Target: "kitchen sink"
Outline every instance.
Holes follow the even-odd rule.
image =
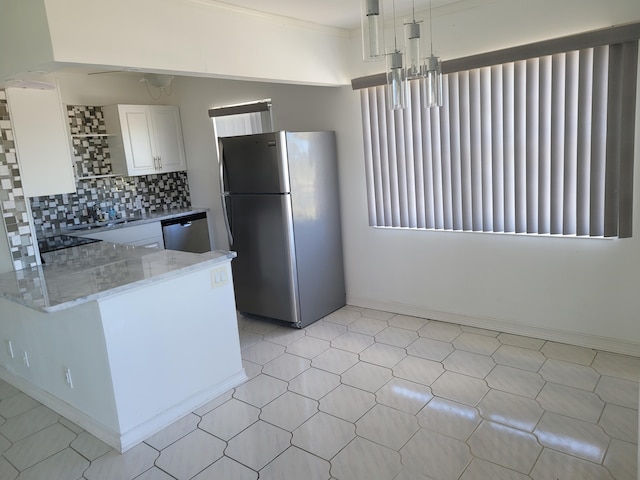
[[[81,231],[90,230],[98,228],[111,227],[117,225],[127,224],[133,222],[143,220],[143,217],[131,217],[127,218],[117,219],[102,221],[97,221],[89,223],[70,226],[66,227],[65,230],[77,231]]]

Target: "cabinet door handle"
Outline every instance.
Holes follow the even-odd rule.
[[[159,166],[160,171],[162,168],[162,159],[160,155],[158,158]]]
[[[156,156],[153,157],[154,163],[154,169],[156,170],[160,169],[159,168],[158,164],[159,166],[158,157]]]

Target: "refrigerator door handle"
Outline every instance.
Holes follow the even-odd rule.
[[[232,247],[233,243],[233,237],[232,233],[229,219],[226,201],[226,197],[224,177],[225,173],[225,164],[223,144],[221,140],[219,140],[218,143],[219,160],[220,172],[220,182],[221,200],[222,204],[224,221],[230,248]]]
[[[224,182],[225,174],[225,166],[224,149],[222,141],[218,139],[218,146],[220,177],[220,190],[221,194],[225,195],[225,180]]]
[[[285,221],[285,227],[284,234],[286,239],[285,244],[286,254],[288,258],[288,265],[289,275],[292,280],[290,287],[290,297],[292,300],[291,310],[292,308],[292,318],[296,319],[295,325],[300,326],[300,311],[298,287],[298,278],[295,243],[293,224],[293,212],[290,194],[281,195]]]
[[[230,222],[228,215],[227,205],[226,200],[226,194],[222,194],[221,196],[223,212],[223,216],[230,248],[232,248],[233,242],[233,237],[231,229]]]

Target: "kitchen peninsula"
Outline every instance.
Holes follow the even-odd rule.
[[[42,254],[45,265],[0,275],[0,377],[64,416],[122,453],[191,411],[246,379],[241,361],[230,263],[235,253],[218,251],[199,254],[98,242]]]

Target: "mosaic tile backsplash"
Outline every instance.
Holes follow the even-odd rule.
[[[40,236],[58,232],[65,227],[92,222],[87,207],[99,207],[104,213],[113,207],[118,218],[136,216],[147,213],[180,208],[187,208],[191,206],[186,172],[173,172],[168,174],[130,177],[117,177],[81,180],[77,184],[77,193],[37,197],[31,198],[31,206],[35,227]]]
[[[37,233],[42,236],[58,232],[65,227],[91,222],[89,209],[98,208],[105,213],[113,208],[118,218],[136,216],[148,213],[177,208],[187,208],[191,205],[186,172],[177,172],[131,177],[110,177],[94,178],[98,175],[107,175],[112,174],[108,143],[108,137],[94,136],[73,136],[73,142],[75,167],[78,178],[76,193],[31,198],[31,208]],[[68,106],[67,110],[71,135],[101,135],[106,133],[101,107],[91,106]]]
[[[74,166],[77,177],[83,177],[99,175],[107,175],[112,173],[112,167],[109,153],[108,138],[97,136],[79,137],[75,135],[107,135],[106,128],[101,107],[91,106],[80,106],[68,105],[67,114],[74,152]]]
[[[21,270],[28,267],[37,265],[37,261],[34,244],[35,240],[30,227],[27,203],[23,194],[20,172],[17,160],[12,127],[9,114],[5,90],[0,89],[0,210],[3,216],[12,259],[15,270]],[[0,235],[4,233],[0,224]]]

